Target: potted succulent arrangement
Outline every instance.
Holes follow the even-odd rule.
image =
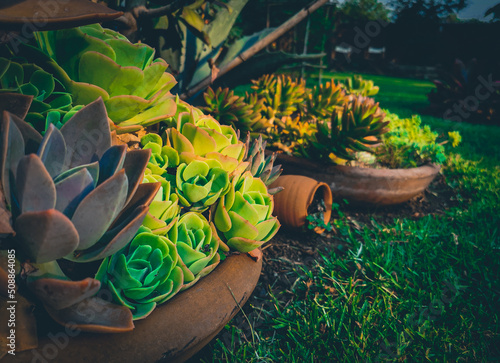
[[[438,136],[428,126],[422,127],[419,118],[400,119],[397,115],[384,112],[370,96],[377,94],[378,88],[372,82],[363,80],[359,75],[347,80],[346,85],[332,81],[307,91],[302,81],[284,80],[288,76],[280,75],[273,84],[266,77],[253,83],[254,93],[239,97],[226,90],[208,90],[205,96],[206,112],[219,116],[222,122],[226,121],[238,127],[235,120],[255,134],[262,133],[271,147],[279,151],[277,159],[285,168],[286,174],[296,174],[308,176],[328,184],[332,190],[334,197],[382,205],[402,203],[421,193],[439,172],[441,163],[445,160],[443,144],[436,141]],[[454,146],[460,141],[460,135],[455,132],[448,135]],[[271,113],[269,109],[285,111]]]
[[[36,33],[37,46],[22,44],[16,57],[6,46],[0,53],[0,103],[2,115],[0,146],[1,187],[0,202],[0,282],[13,280],[16,284],[1,286],[0,299],[4,315],[11,300],[19,301],[18,321],[23,323],[18,327],[14,347],[15,357],[2,345],[0,356],[7,355],[7,361],[27,361],[38,355],[50,359],[44,349],[54,343],[54,336],[65,336],[65,347],[55,352],[60,360],[76,361],[103,360],[104,353],[108,362],[175,360],[183,361],[209,342],[246,301],[257,282],[262,264],[258,247],[271,239],[281,225],[273,215],[275,190],[267,187],[278,178],[282,168],[273,165],[274,157],[265,157],[263,142],[240,141],[236,131],[177,98],[169,92],[175,81],[165,70],[167,65],[163,60],[154,60],[154,50],[145,44],[133,44],[114,31],[95,25],[87,25],[79,28]],[[161,132],[155,133],[145,127],[162,122]],[[129,147],[115,135],[128,136],[127,141],[134,140],[134,147]],[[48,316],[62,327],[48,323]],[[14,260],[12,269],[3,262]],[[36,328],[37,319],[45,323]],[[120,333],[100,336],[95,333]]]

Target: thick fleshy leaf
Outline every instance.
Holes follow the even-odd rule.
[[[194,148],[194,152],[196,155],[203,156],[210,152],[216,151],[217,147],[216,141],[204,130],[190,123],[186,123],[182,129],[182,134],[190,141]]]
[[[103,155],[99,161],[99,177],[98,184],[100,184],[109,178],[113,175],[119,170],[123,167],[127,149],[126,145],[116,145],[109,148]]]
[[[5,111],[7,111],[22,119],[24,119],[27,114],[31,104],[33,96],[16,93],[2,93],[0,97],[0,115]]]
[[[87,278],[80,281],[74,281],[49,278],[41,278],[35,280],[29,284],[30,288],[43,303],[53,309],[59,310],[67,308],[82,301],[83,300],[96,294],[99,290],[101,285],[99,281],[91,278]]]
[[[66,143],[60,131],[52,124],[50,124],[48,130],[47,130],[37,153],[51,177],[53,178],[64,170],[64,166],[66,151]]]
[[[55,208],[63,213],[70,218],[73,216],[74,212],[83,198],[89,194],[94,188],[94,180],[88,170],[85,168],[81,169],[55,184],[56,192],[56,204]]]
[[[134,327],[132,314],[128,308],[126,307],[113,304],[97,297],[91,297],[84,300],[79,303],[65,309],[60,310],[56,310],[46,306],[46,309],[50,316],[61,325],[71,327],[71,329],[78,329],[89,332],[106,333],[118,333],[132,331]]]
[[[1,146],[1,154],[0,163],[1,181],[3,186],[5,199],[8,205],[12,205],[12,192],[15,192],[15,186],[10,184],[15,180],[19,160],[25,155],[25,149],[24,140],[20,131],[13,120],[16,117],[5,111],[2,116],[1,133],[2,131]]]
[[[76,262],[89,262],[99,260],[112,255],[116,253],[126,246],[131,241],[141,225],[148,211],[148,207],[144,205],[138,207],[120,224],[106,232],[97,245],[95,245],[88,251],[80,251],[75,255],[66,256],[65,258]]]
[[[56,204],[56,189],[51,177],[45,168],[40,158],[34,154],[30,154],[23,157],[19,162],[17,171],[16,186],[19,201],[21,209],[21,213],[42,211],[54,208]]]
[[[148,164],[151,154],[151,150],[135,150],[127,152],[123,166],[124,167],[128,182],[128,186],[126,204],[132,199],[138,187],[141,183],[143,178],[144,172]]]
[[[100,98],[86,106],[79,111],[67,122],[63,126],[60,130],[66,142],[67,152],[67,158],[66,162],[69,168],[83,164],[87,164],[100,158],[111,145],[111,137],[107,115],[105,106],[101,98]]]
[[[125,205],[127,195],[128,183],[125,171],[123,169],[96,188],[80,202],[71,220],[73,224],[78,232],[80,239],[78,250],[84,250],[95,244],[104,234]]]
[[[229,239],[227,243],[228,246],[235,250],[240,252],[245,253],[252,251],[261,246],[266,242],[264,241],[258,241],[241,237],[234,237],[230,239]]]
[[[245,219],[239,215],[232,211],[228,212],[232,222],[231,229],[223,235],[228,239],[235,237],[244,237],[250,239],[254,239],[258,236],[258,231],[256,227],[251,224]]]
[[[21,215],[15,220],[15,229],[22,243],[22,247],[33,262],[40,263],[49,262],[61,258],[75,250],[78,246],[79,238],[77,231],[69,219],[59,211],[52,209],[40,212],[28,212]]]

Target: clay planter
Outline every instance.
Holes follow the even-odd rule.
[[[239,310],[250,296],[258,281],[262,266],[262,259],[256,261],[246,254],[236,254],[228,257],[211,273],[189,289],[176,295],[173,299],[158,307],[146,319],[135,321],[135,328],[131,333],[115,334],[101,334],[79,333],[74,330],[69,330],[70,334],[65,332],[64,328],[54,325],[48,328],[44,337],[40,337],[38,348],[32,351],[16,352],[16,356],[7,355],[1,362],[44,362],[51,361],[76,363],[81,362],[107,362],[111,363],[142,362],[183,362],[192,356],[211,340]],[[53,341],[46,336],[53,336]]]
[[[375,169],[321,164],[300,158],[279,154],[275,162],[283,165],[284,174],[293,174],[306,175],[319,181],[327,183],[330,187],[335,198],[379,205],[391,205],[403,203],[424,191],[440,171],[440,166],[436,164],[431,164],[409,169]]]
[[[285,188],[274,196],[274,213],[282,225],[293,228],[299,228],[304,226],[307,222],[308,208],[313,202],[315,195],[318,191],[325,204],[324,221],[326,225],[330,220],[332,208],[332,194],[330,189],[327,184],[320,182],[308,177],[297,175],[285,175],[278,178],[269,188],[280,186]],[[323,232],[323,228],[317,227],[313,230],[318,233]]]

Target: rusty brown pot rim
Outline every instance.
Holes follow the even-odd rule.
[[[56,1],[51,2],[36,0],[7,0],[5,4],[0,5],[0,27],[5,30],[18,30],[27,31],[51,30],[69,28],[112,20],[117,18],[124,13],[111,9],[104,5],[95,3],[88,0],[76,0]]]

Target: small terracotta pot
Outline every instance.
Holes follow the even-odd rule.
[[[66,329],[56,325],[42,327],[45,336],[40,336],[38,348],[16,353],[15,357],[7,354],[1,362],[43,362],[50,361],[80,363],[78,362],[92,362],[126,363],[131,362],[183,362],[188,359],[214,338],[248,300],[258,281],[262,266],[262,259],[254,260],[246,254],[238,254],[227,257],[215,270],[192,287],[176,295],[173,299],[158,307],[146,319],[135,321],[135,328],[132,332],[119,334],[90,334]]]
[[[328,184],[336,198],[378,205],[390,205],[399,204],[407,201],[424,191],[440,171],[440,166],[436,164],[430,164],[408,169],[376,169],[334,165],[325,165],[301,158],[292,157],[287,155],[279,154],[275,163],[282,164],[284,173],[306,175]]]
[[[279,177],[269,188],[281,186],[285,189],[274,195],[274,215],[276,215],[282,225],[293,228],[299,228],[304,226],[307,222],[308,210],[314,199],[315,194],[319,191],[325,204],[324,220],[325,224],[330,221],[332,204],[332,193],[327,184],[320,182],[308,177],[297,175],[285,175]],[[317,227],[313,230],[319,234],[324,231],[324,228]]]

